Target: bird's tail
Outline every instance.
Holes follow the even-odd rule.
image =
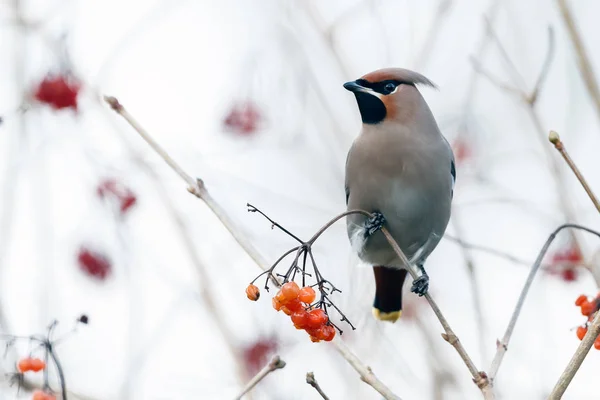
[[[372,310],[374,317],[380,320],[394,322],[400,318],[402,311],[402,287],[408,271],[404,269],[389,268],[384,266],[373,266],[375,278],[376,291]]]

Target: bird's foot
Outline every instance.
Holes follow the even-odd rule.
[[[411,291],[421,297],[427,293],[429,288],[429,278],[423,267],[424,266],[419,266],[420,271],[421,269],[422,275],[414,280],[411,289]]]
[[[369,218],[365,223],[365,231],[364,235],[366,239],[374,234],[374,233],[382,228],[385,222],[384,215],[377,211],[373,213],[373,217]]]

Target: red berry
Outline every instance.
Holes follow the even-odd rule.
[[[320,342],[320,339],[316,337],[311,335],[310,338],[311,341],[314,342]]]
[[[600,350],[600,337],[595,340],[594,345],[595,349]]]
[[[293,299],[289,301],[284,305],[291,311],[294,312],[302,310],[304,310],[304,304],[297,299]]]
[[[137,203],[137,198],[132,194],[128,194],[123,198],[121,200],[121,204],[120,209],[122,214],[124,214]]]
[[[303,329],[307,327],[308,325],[309,313],[304,310],[303,309],[295,312],[291,315],[291,319],[297,329]]]
[[[246,289],[246,294],[249,300],[253,301],[257,301],[259,299],[260,295],[260,291],[258,287],[253,284],[249,284]]]
[[[58,76],[52,77],[48,75],[40,83],[35,91],[34,96],[37,100],[50,106],[55,109],[71,108],[75,110],[77,109],[77,97],[80,90],[80,84],[71,77],[65,76]]]
[[[576,331],[577,336],[579,340],[582,340],[585,335],[587,332],[587,328],[583,326],[579,326]]]
[[[230,130],[236,133],[247,135],[255,132],[261,119],[261,115],[254,104],[248,102],[246,103],[235,105],[224,120],[224,125]]]
[[[106,197],[114,199],[117,203],[121,214],[127,213],[136,203],[137,199],[133,191],[122,183],[113,178],[107,178],[101,181],[96,190],[99,197],[104,198]]]
[[[294,282],[287,282],[282,286],[280,291],[281,291],[282,296],[285,300],[287,302],[298,298],[298,297],[300,290],[299,286]]]
[[[336,332],[335,328],[331,325],[326,325],[320,329],[322,330],[322,334],[321,336],[323,340],[328,341],[332,341],[335,336]]]
[[[78,262],[81,269],[91,276],[101,280],[104,280],[111,271],[111,261],[103,255],[83,247],[79,249],[78,258]]]
[[[315,292],[313,288],[308,286],[309,287],[303,287],[299,292],[298,299],[303,302],[309,304],[310,304],[315,300],[316,296]]]
[[[19,361],[17,366],[19,371],[21,372],[25,372],[33,370],[32,369],[32,359],[30,358],[24,358]]]
[[[324,311],[321,309],[314,309],[309,312],[309,317],[308,322],[307,324],[309,328],[318,328],[325,324],[328,320],[328,318]]]
[[[595,311],[595,303],[586,301],[587,302],[582,303],[580,307],[581,307],[581,311],[582,315],[589,316]]]
[[[576,299],[575,304],[577,306],[581,306],[583,303],[588,301],[588,300],[587,296],[582,294]]]
[[[32,400],[46,400],[47,398],[46,393],[40,390],[37,390],[33,393]]]
[[[46,365],[44,361],[38,358],[33,358],[35,359],[31,359],[31,370],[35,372],[38,372],[42,370],[46,367]]]
[[[562,271],[561,275],[564,281],[568,282],[572,282],[576,280],[577,276],[577,274],[575,268],[569,267],[571,268],[566,268]]]
[[[282,307],[282,305],[280,301],[275,297],[273,298],[272,299],[272,305],[273,307],[276,311],[280,311]]]

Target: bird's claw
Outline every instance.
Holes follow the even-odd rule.
[[[365,238],[371,237],[374,233],[382,228],[385,222],[385,219],[382,213],[375,211],[377,212],[373,212],[373,216],[365,222]]]
[[[427,294],[429,287],[429,278],[427,274],[425,274],[418,277],[418,278],[414,280],[411,289],[411,291],[421,297],[422,296],[426,294]]]

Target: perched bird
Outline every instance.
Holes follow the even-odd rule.
[[[347,210],[360,209],[373,213],[373,219],[355,213],[347,218],[347,230],[349,238],[360,259],[373,266],[376,286],[373,313],[377,319],[394,322],[402,315],[402,287],[408,272],[379,229],[385,226],[411,262],[418,266],[422,274],[413,283],[411,291],[421,296],[428,292],[429,278],[423,267],[426,259],[438,244],[446,229],[450,216],[456,172],[453,151],[441,132],[430,109],[416,86],[420,84],[435,87],[432,82],[420,74],[406,69],[386,68],[369,73],[356,80],[344,84],[344,88],[354,93],[363,123],[361,131],[349,150],[346,163],[345,183]]]

